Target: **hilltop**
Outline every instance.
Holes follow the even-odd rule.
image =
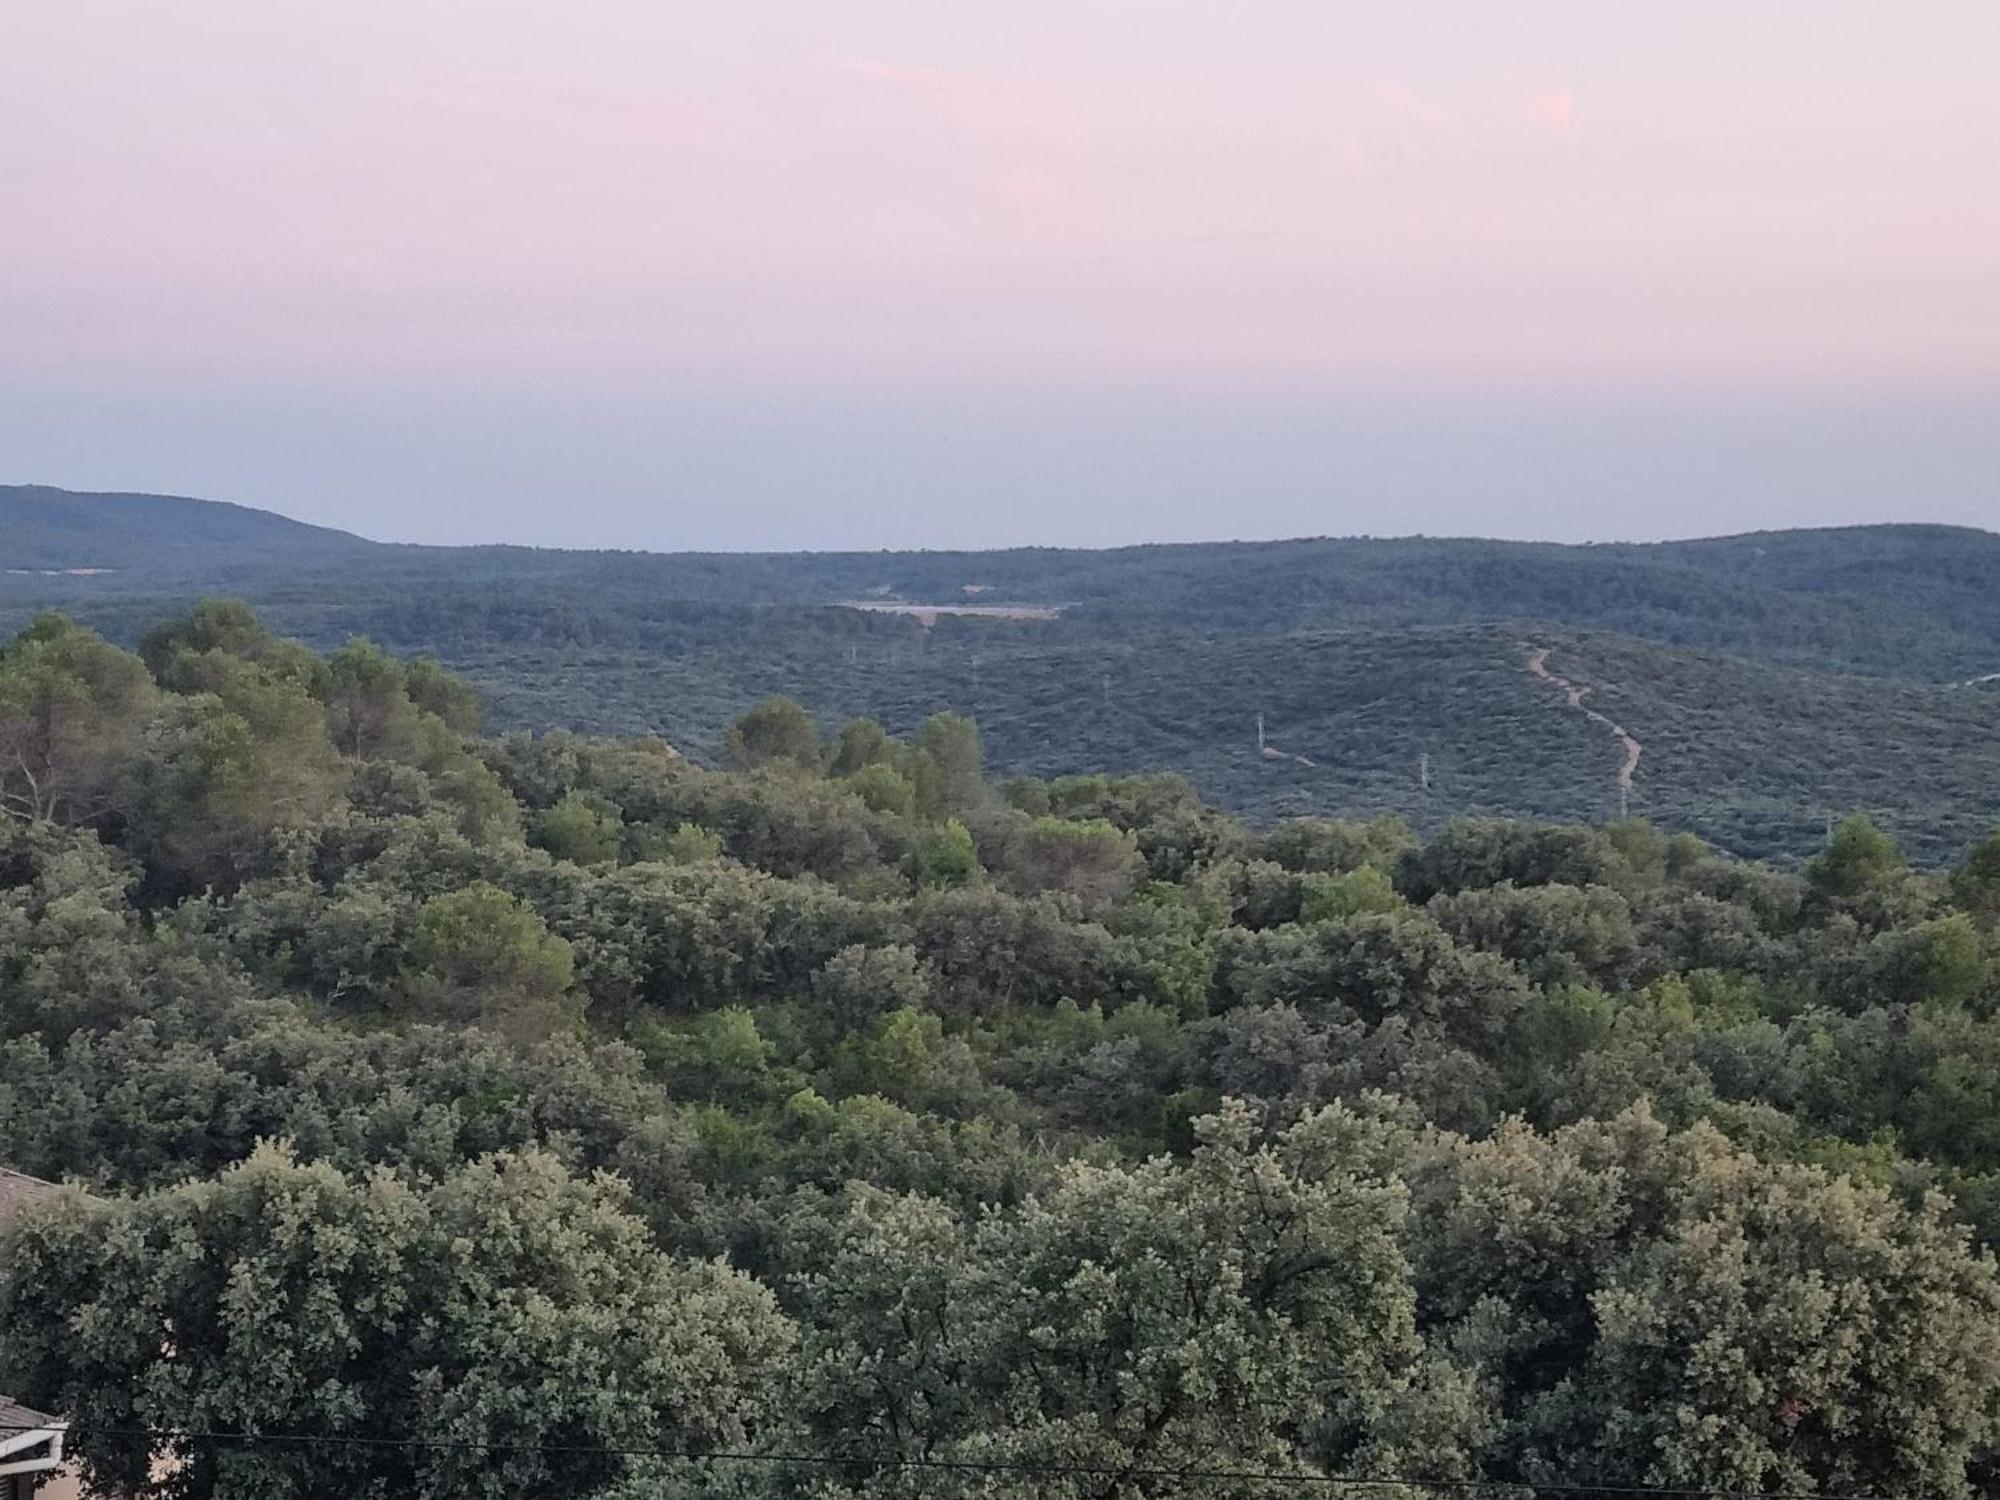
[[[349,533],[301,522],[268,510],[189,497],[128,493],[78,493],[44,485],[0,486],[0,568],[43,570],[102,569],[150,580],[203,580],[239,577],[256,568],[275,570],[334,560],[353,560],[372,550],[392,550]]]

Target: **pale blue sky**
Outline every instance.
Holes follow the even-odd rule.
[[[2000,275],[2000,5],[1952,0],[1898,12],[1868,0],[1328,4],[1025,0],[1003,7],[819,0],[710,7],[649,0],[359,0],[339,8],[255,0],[23,0],[0,57],[0,480],[212,494],[394,538],[672,546],[969,545],[1358,532],[1635,537],[1871,519],[1999,520]]]

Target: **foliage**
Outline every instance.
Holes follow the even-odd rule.
[[[965,886],[972,881],[981,866],[972,836],[963,823],[953,818],[922,833],[913,841],[909,858],[909,870],[912,881],[921,888],[947,889]]]
[[[1880,820],[1841,822],[1801,873],[1747,863],[1635,819],[1591,827],[1480,814],[1431,833],[1375,815],[1247,828],[1171,774],[985,778],[983,731],[961,715],[846,726],[827,752],[785,707],[753,720],[754,768],[712,771],[657,741],[514,733],[480,741],[465,684],[359,642],[322,657],[218,602],[147,632],[143,659],[52,618],[0,651],[9,725],[70,724],[43,759],[75,793],[0,818],[0,1154],[12,1168],[89,1185],[0,1239],[0,1389],[74,1415],[73,1444],[107,1482],[135,1478],[146,1459],[119,1428],[342,1436],[430,1429],[501,1450],[181,1441],[176,1494],[475,1494],[986,1495],[1025,1492],[1002,1474],[897,1463],[1072,1465],[1088,1474],[1034,1472],[1036,1494],[1234,1494],[1229,1483],[1160,1475],[1184,1467],[1552,1488],[1567,1482],[1958,1498],[2000,1482],[2000,949],[1992,836],[1943,874],[1916,866]],[[612,1446],[824,1455],[840,1465],[627,1461]]]
[[[797,1274],[790,1294],[808,1312],[801,1352],[803,1421],[817,1449],[862,1459],[917,1457],[1084,1466],[1100,1470],[1275,1467],[1305,1473],[1295,1442],[1329,1415],[1363,1424],[1414,1353],[1413,1304],[1396,1238],[1403,1204],[1393,1184],[1351,1169],[1304,1172],[1284,1145],[1256,1145],[1246,1110],[1211,1119],[1186,1163],[1155,1159],[1129,1169],[1074,1166],[1043,1196],[970,1227],[928,1199],[857,1192],[844,1213],[809,1238],[811,1269]],[[978,1494],[976,1482],[889,1473],[880,1494]],[[1089,1481],[1047,1478],[1042,1494],[1090,1495]],[[1177,1484],[1177,1495],[1233,1495],[1234,1482]]]
[[[142,664],[87,630],[51,614],[38,619],[0,651],[0,812],[29,821],[80,823],[103,818],[119,806],[123,779],[152,710],[151,685]]]
[[[503,1497],[558,1482],[591,1491],[620,1473],[620,1460],[591,1451],[621,1445],[738,1444],[761,1413],[760,1387],[777,1371],[791,1333],[766,1291],[718,1266],[659,1255],[613,1183],[575,1180],[545,1154],[482,1156],[427,1189],[380,1172],[354,1179],[267,1145],[216,1178],[115,1205],[74,1200],[34,1216],[11,1237],[0,1305],[17,1368],[89,1430],[145,1428],[181,1433],[274,1431],[335,1440],[420,1432],[438,1443],[215,1444],[170,1437],[158,1452],[118,1435],[85,1441],[80,1452],[99,1483],[140,1486],[156,1456],[173,1466],[175,1492],[193,1495],[364,1493]]]
[[[729,762],[738,770],[750,770],[783,763],[805,770],[818,770],[822,753],[818,731],[806,709],[788,698],[773,697],[745,712],[730,728],[728,738]]]
[[[536,820],[536,842],[556,857],[582,864],[601,863],[616,859],[621,847],[622,821],[615,807],[599,795],[571,790]]]
[[[409,1014],[430,1022],[483,1024],[516,1036],[543,1036],[574,1019],[572,989],[574,971],[570,944],[551,933],[536,914],[495,886],[482,881],[430,898],[418,911],[409,954]]]
[[[1000,862],[1007,876],[1019,887],[1031,891],[1062,891],[1077,897],[1088,905],[1099,905],[1115,900],[1130,891],[1141,864],[1135,838],[1103,819],[1073,820],[1046,815],[1008,832]]]

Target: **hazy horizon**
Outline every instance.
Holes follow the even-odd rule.
[[[225,498],[392,540],[745,550],[1068,544],[1421,531],[1577,542],[1905,520],[1986,525],[2000,512],[2000,198],[1991,161],[2000,139],[2000,7],[1948,0],[1913,20],[1842,0],[1791,17],[1700,0],[1617,7],[1535,0],[1501,10],[1433,0],[1376,14],[1277,0],[1245,7],[1030,2],[999,15],[907,3],[781,0],[696,15],[627,0],[560,17],[520,0],[293,12],[237,0],[81,0],[15,17],[0,65],[0,179],[18,229],[0,249],[0,474],[27,482]]]
[[[784,438],[719,399],[678,406],[677,480],[594,466],[599,441],[547,452],[545,429],[507,420],[518,402],[496,401],[496,410],[377,409],[398,460],[387,470],[378,452],[345,444],[353,419],[301,406],[242,421],[243,397],[214,419],[181,403],[119,422],[119,436],[141,459],[107,463],[97,451],[104,409],[89,404],[78,421],[36,392],[0,407],[1,482],[178,495],[243,504],[393,542],[714,551],[942,549],[1279,539],[1326,535],[1449,535],[1560,542],[1661,541],[1794,527],[1916,522],[1994,528],[1991,476],[2000,473],[2000,391],[1992,401],[1917,406],[1856,399],[1814,410],[1566,411],[1535,423],[1530,412],[1372,406],[1333,420],[1315,408],[1107,402],[1064,427],[1051,408],[945,430],[936,412],[905,404],[869,423],[794,409]],[[566,431],[630,427],[648,415],[610,400],[559,425]],[[950,505],[932,506],[925,479],[948,450],[965,460]],[[735,502],[654,500],[663,490],[704,491]],[[1043,444],[1024,452],[1012,440],[1021,425],[1043,433]],[[1590,481],[1562,489],[1562,472],[1580,465]],[[1038,482],[1033,469],[1054,464],[1061,477]],[[33,430],[34,443],[11,439],[16,423]]]
[[[776,545],[654,547],[585,543],[580,541],[526,542],[496,536],[447,541],[417,541],[296,514],[280,504],[249,501],[222,495],[198,495],[175,490],[80,489],[32,477],[24,480],[0,478],[0,491],[10,487],[53,490],[88,499],[96,496],[133,497],[215,503],[258,511],[354,535],[361,540],[389,545],[522,547],[540,550],[764,555],[911,552],[996,552],[1014,550],[1067,550],[1108,551],[1150,547],[1245,546],[1317,541],[1368,542],[1435,541],[1568,546],[1639,546],[1721,540],[1794,531],[1858,529],[1879,526],[1944,527],[2000,537],[2000,526],[1913,518],[1883,521],[1844,521],[1779,527],[1751,526],[1731,529],[1677,532],[1645,537],[1617,535],[1566,540],[1493,531],[1304,531],[1264,534],[1159,536],[1123,541],[1025,541],[988,544],[875,546],[834,542],[815,546],[788,547]]]

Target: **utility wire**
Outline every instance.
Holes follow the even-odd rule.
[[[1648,1500],[1900,1500],[1893,1496],[1847,1493],[1729,1489],[1625,1484],[1549,1483],[1520,1480],[1419,1478],[1406,1476],[1347,1476],[1250,1469],[1179,1468],[1021,1461],[743,1451],[600,1444],[509,1443],[472,1439],[296,1433],[243,1433],[208,1430],[139,1427],[83,1429],[93,1436],[163,1442],[278,1445],[659,1459],[704,1462],[988,1473],[1033,1476],[1289,1484],[1339,1490],[1385,1489],[1398,1486],[1447,1493],[1505,1490],[1526,1491],[1539,1495],[1644,1497]],[[44,1426],[0,1422],[0,1434],[44,1431]]]

